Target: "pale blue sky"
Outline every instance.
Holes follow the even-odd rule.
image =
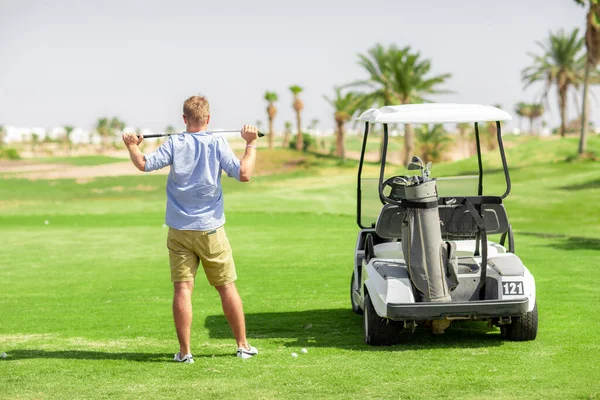
[[[182,130],[181,105],[186,96],[204,93],[211,103],[212,128],[235,128],[260,119],[266,122],[264,91],[269,90],[279,93],[277,128],[281,128],[285,120],[294,121],[290,84],[303,86],[305,127],[313,118],[320,120],[320,129],[333,127],[332,111],[322,95],[332,96],[334,86],[367,77],[357,63],[357,53],[365,53],[374,43],[408,45],[432,61],[432,73],[453,73],[446,87],[455,93],[434,98],[439,101],[490,104],[500,103],[511,114],[517,101],[534,101],[541,85],[523,92],[519,72],[531,63],[527,51],[538,51],[535,41],[546,38],[550,30],[584,28],[585,10],[572,0],[538,0],[322,1],[255,0],[251,1],[155,1],[107,0],[100,2],[65,0],[46,1],[0,0],[0,124],[48,127],[70,124],[89,130],[100,116],[120,116],[128,125],[162,131],[169,123]],[[552,125],[558,124],[558,111],[554,94],[548,119]],[[600,114],[595,106],[593,121],[600,126]]]

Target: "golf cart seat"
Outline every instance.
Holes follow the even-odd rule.
[[[464,205],[462,199],[469,201],[483,218],[487,234],[501,234],[508,231],[509,225],[507,215],[500,196],[475,196],[460,198],[440,198],[438,207],[443,240],[462,240],[475,239],[478,231],[477,223],[465,204]],[[385,204],[380,212],[375,225],[375,231],[379,237],[387,239],[400,239],[402,235],[402,223],[405,217],[406,209],[402,206],[391,204]]]
[[[389,204],[384,205],[379,214],[375,227],[375,231],[378,236],[384,239],[390,239],[393,241],[378,244],[373,247],[375,257],[380,258],[388,258],[403,259],[402,246],[401,242],[397,240],[402,238],[402,223],[404,219],[406,210],[405,208],[397,205]]]
[[[478,268],[473,267],[474,263],[468,262],[476,252],[476,241],[478,228],[474,218],[463,203],[463,198],[440,198],[438,207],[440,218],[442,237],[444,241],[456,241],[456,251],[459,267],[464,264],[465,268],[459,268],[459,273],[476,273]],[[378,258],[392,258],[403,259],[402,244],[397,240],[402,238],[402,224],[405,217],[406,209],[402,206],[391,204],[386,204],[381,209],[375,225],[375,232],[380,238],[387,239],[392,241],[377,244],[373,246],[373,255]],[[475,196],[466,198],[482,216],[487,234],[505,234],[510,228],[506,212],[501,197],[491,196]],[[488,246],[488,257],[493,257],[506,252],[504,246],[489,241]],[[512,240],[509,235],[509,243],[512,248]]]
[[[404,220],[406,211],[404,207],[392,204],[385,204],[382,208],[377,219],[375,226],[375,231],[378,236],[385,239],[400,239],[402,236],[402,224]]]
[[[498,196],[473,196],[471,197],[460,197],[440,198],[439,203],[439,210],[441,225],[442,237],[446,240],[462,240],[475,239],[478,232],[478,227],[475,219],[464,203],[464,200],[470,202],[482,217],[487,234],[503,234],[509,230],[509,225],[506,211],[502,202],[502,198]]]

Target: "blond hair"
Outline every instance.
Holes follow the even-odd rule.
[[[192,122],[201,123],[205,124],[210,114],[210,107],[207,99],[203,96],[191,96],[184,102],[183,109],[183,113],[186,117],[186,118]]]

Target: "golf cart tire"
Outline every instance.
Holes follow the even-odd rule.
[[[388,346],[398,344],[400,338],[401,326],[398,322],[381,317],[376,313],[367,290],[365,288],[364,303],[364,339],[366,344],[376,346]]]
[[[525,314],[519,317],[513,317],[511,324],[502,326],[501,328],[502,336],[512,341],[528,341],[533,340],[537,337],[538,319],[538,315],[537,302],[532,311]]]
[[[352,311],[357,314],[362,315],[364,311],[360,308],[359,304],[355,302],[354,297],[355,287],[356,283],[355,282],[356,278],[355,276],[355,272],[353,271],[350,284],[350,296]]]

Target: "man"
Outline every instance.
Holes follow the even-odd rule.
[[[246,339],[245,320],[242,303],[234,282],[237,278],[231,248],[223,226],[225,221],[221,183],[221,171],[242,182],[249,181],[253,172],[256,157],[257,127],[244,125],[240,135],[246,142],[245,153],[241,160],[237,159],[226,140],[207,131],[210,115],[209,104],[205,97],[193,96],[185,101],[183,107],[183,119],[186,125],[186,132],[170,136],[166,142],[149,155],[142,154],[138,146],[144,140],[133,133],[124,133],[123,138],[133,163],[139,170],[149,172],[171,165],[167,183],[166,223],[169,227],[167,243],[171,270],[171,279],[174,284],[173,313],[180,349],[173,359],[179,362],[194,363],[190,347],[192,312],[191,298],[197,269],[201,261],[209,283],[216,288],[220,296],[224,312],[237,342],[237,357],[250,358],[258,353],[257,349],[249,345]]]

